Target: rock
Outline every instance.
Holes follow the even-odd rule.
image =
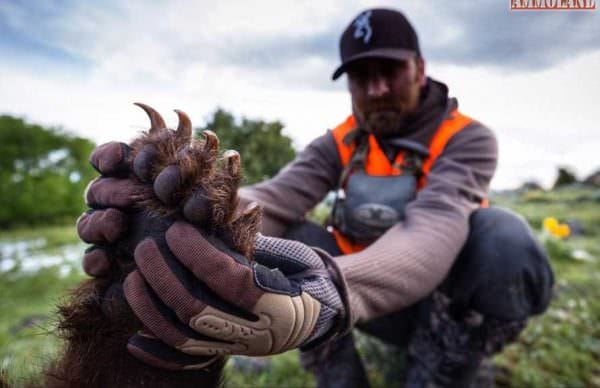
[[[24,329],[34,327],[41,327],[48,319],[48,315],[37,314],[27,317],[23,318],[20,322],[13,326],[9,328],[9,332],[13,335],[15,335]]]
[[[256,357],[234,356],[231,361],[233,369],[238,372],[248,374],[259,374],[269,370],[271,365],[271,357]]]
[[[569,226],[570,232],[570,237],[574,237],[581,236],[585,235],[585,228],[583,224],[579,221],[575,219],[569,219],[564,222]]]

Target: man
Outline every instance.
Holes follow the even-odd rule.
[[[469,386],[482,359],[500,350],[504,344],[516,338],[530,315],[542,313],[549,303],[554,278],[546,257],[524,220],[505,210],[487,207],[486,198],[497,160],[496,140],[490,129],[459,112],[445,85],[425,76],[425,64],[414,29],[402,13],[387,9],[370,9],[359,14],[343,32],[340,42],[341,64],[332,76],[334,80],[346,73],[353,114],[333,130],[314,140],[296,159],[271,180],[240,190],[243,199],[257,202],[264,207],[263,236],[285,236],[286,240],[258,236],[255,264],[222,247],[187,223],[175,223],[166,234],[166,246],[160,250],[136,249],[136,255],[143,255],[138,263],[158,262],[140,266],[140,273],[124,284],[130,305],[153,334],[171,347],[191,355],[232,354],[265,355],[301,347],[303,364],[316,373],[319,387],[367,387],[366,373],[355,350],[350,329],[355,326],[390,343],[407,347],[407,386]],[[181,368],[190,364],[190,358],[179,358],[161,343],[136,339],[131,342],[132,353],[147,362],[166,367],[181,360]],[[190,271],[197,280],[217,295],[216,300],[206,292],[199,292],[177,271],[158,282],[152,278],[170,253]],[[304,215],[332,190],[337,192],[328,230],[304,220]],[[109,221],[98,212],[85,215],[78,224],[84,241],[89,230],[120,230],[124,219]],[[88,272],[98,276],[109,266],[97,252],[83,259]],[[151,287],[163,304],[159,309],[151,309],[138,295],[152,294]],[[112,152],[96,153],[95,164],[117,158]],[[111,182],[101,179],[90,187],[90,193],[110,186]],[[109,200],[94,206],[116,206]]]

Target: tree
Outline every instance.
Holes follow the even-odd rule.
[[[280,121],[268,122],[261,120],[253,120],[243,117],[237,122],[231,113],[219,108],[215,112],[204,127],[197,129],[197,133],[204,130],[210,130],[216,133],[220,139],[221,149],[233,149],[238,151],[241,155],[244,174],[244,182],[248,184],[256,183],[274,176],[278,171],[295,157],[295,152],[290,138],[282,133],[283,125]]]
[[[569,168],[564,166],[559,166],[557,173],[557,177],[553,187],[554,189],[575,183],[577,183],[577,179],[575,175]]]
[[[88,162],[88,157],[95,144],[90,141],[64,133],[60,130],[29,124],[21,119],[8,116],[0,116],[0,228],[19,224],[27,224],[31,225],[53,223],[68,220],[73,221],[85,208],[82,194],[87,184],[96,174]]]

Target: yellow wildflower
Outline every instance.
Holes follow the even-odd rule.
[[[565,238],[569,236],[571,232],[569,226],[566,224],[561,224],[556,218],[552,217],[548,217],[543,220],[543,227],[548,233],[557,238],[561,239]]]

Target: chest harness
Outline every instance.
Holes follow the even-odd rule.
[[[428,148],[417,142],[404,139],[391,139],[386,141],[386,148],[393,149],[394,154],[390,159],[373,135],[357,128],[354,117],[350,116],[332,131],[339,153],[342,165],[342,172],[336,188],[334,204],[328,222],[329,226],[341,251],[346,254],[360,251],[373,242],[393,226],[404,219],[406,205],[415,199],[418,191],[425,187],[430,169],[449,141],[454,135],[472,123],[472,119],[454,109],[442,122],[434,134]]]

